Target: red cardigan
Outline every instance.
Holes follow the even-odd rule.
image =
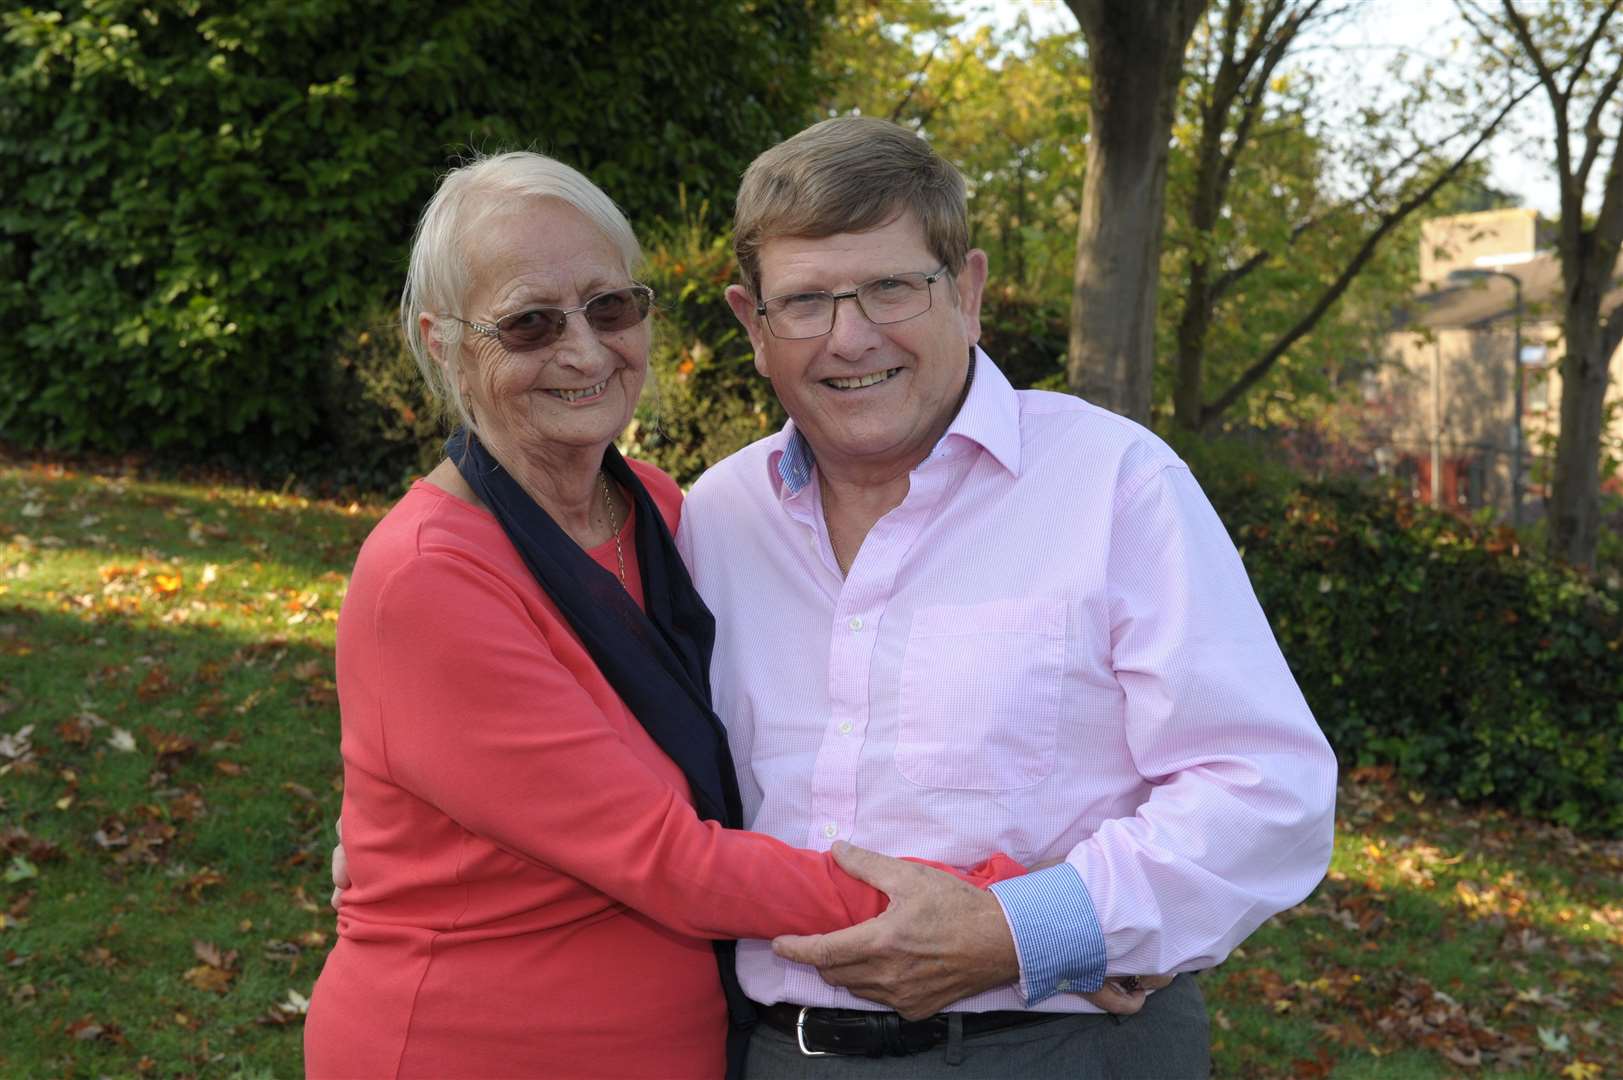
[[[306,1070],[311,1077],[429,1076],[718,1077],[723,1070],[725,1015],[710,939],[826,932],[882,912],[886,897],[841,871],[829,856],[697,819],[682,774],[641,729],[528,571],[492,515],[420,480],[374,530],[360,553],[340,617],[337,648],[344,767],[343,838],[354,884],[345,894],[337,941],[314,991],[305,1028]],[[632,463],[674,531],[681,495],[672,480],[648,466]],[[621,533],[632,593],[641,604],[630,520]],[[590,553],[614,572],[611,542]]]

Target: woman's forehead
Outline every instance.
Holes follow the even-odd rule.
[[[470,300],[494,303],[513,301],[578,301],[577,296],[628,283],[629,276],[617,245],[578,210],[555,200],[526,200],[529,204],[486,217],[466,244]]]

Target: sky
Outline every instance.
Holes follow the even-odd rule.
[[[1378,72],[1399,48],[1417,49],[1437,57],[1447,56],[1450,41],[1467,32],[1451,0],[1352,0],[1359,11],[1332,36],[1315,44],[1346,57],[1368,56],[1367,70]],[[1491,181],[1495,187],[1521,197],[1522,203],[1553,219],[1558,215],[1559,197],[1552,164],[1526,145],[1528,140],[1509,135],[1496,138],[1486,149],[1492,166]],[[1075,19],[1063,0],[959,0],[950,4],[976,24],[1011,25],[1023,11],[1038,31],[1067,32],[1076,29]],[[1547,103],[1537,91],[1521,104],[1517,114],[1523,131],[1547,122]],[[1357,87],[1349,86],[1350,98],[1364,92]]]

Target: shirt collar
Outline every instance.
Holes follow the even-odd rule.
[[[931,455],[940,454],[953,440],[962,440],[981,447],[1014,476],[1019,473],[1021,445],[1018,397],[1008,380],[979,346],[973,346],[973,375],[965,400]],[[780,446],[768,455],[769,479],[780,498],[787,499],[799,493],[811,479],[815,456],[811,446],[790,419],[779,434]]]

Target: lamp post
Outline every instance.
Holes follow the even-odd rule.
[[[1514,297],[1513,308],[1514,334],[1512,358],[1513,392],[1513,404],[1511,434],[1511,521],[1514,528],[1519,529],[1521,525],[1522,487],[1522,450],[1523,434],[1522,421],[1524,390],[1524,382],[1521,359],[1522,349],[1523,295],[1521,278],[1513,274],[1481,265],[1488,259],[1478,259],[1478,267],[1453,270],[1448,276],[1455,280],[1478,280],[1490,277],[1507,279],[1512,284]],[[1521,257],[1515,257],[1516,262],[1527,261]]]

